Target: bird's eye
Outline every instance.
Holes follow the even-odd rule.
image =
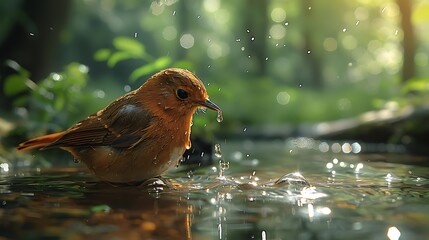
[[[178,89],[177,92],[177,97],[180,99],[186,99],[188,96],[188,92],[182,89]]]

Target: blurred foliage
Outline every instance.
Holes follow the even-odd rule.
[[[186,61],[180,61],[173,63],[171,57],[166,56],[157,58],[152,57],[151,55],[147,53],[143,44],[134,38],[124,37],[118,37],[113,39],[114,50],[104,48],[97,51],[94,56],[95,60],[100,61],[106,61],[108,66],[112,68],[118,63],[127,60],[131,60],[131,59],[139,61],[140,63],[145,62],[142,66],[132,71],[129,77],[129,82],[134,82],[138,79],[145,76],[149,76],[160,70],[170,67],[184,68],[189,70],[194,71],[193,63]]]
[[[17,109],[18,114],[28,119],[25,124],[20,127],[25,127],[25,131],[34,134],[43,134],[63,130],[79,119],[81,114],[89,111],[87,103],[93,101],[95,96],[84,90],[88,80],[88,67],[78,63],[72,63],[66,66],[62,72],[56,73],[52,73],[37,84],[30,80],[28,71],[13,61],[9,61],[9,65],[13,66],[16,69],[17,73],[8,76],[5,80],[4,94],[9,97],[26,91],[30,94],[22,94],[14,100],[13,104]],[[24,106],[30,110],[28,112]]]
[[[401,42],[404,36],[401,21],[401,9],[395,0],[355,0],[351,1],[333,0],[286,1],[282,0],[265,1],[254,4],[247,0],[228,1],[208,0],[195,2],[179,0],[151,1],[125,0],[126,1],[72,1],[67,24],[63,29],[57,30],[47,15],[46,25],[37,26],[21,6],[24,1],[0,2],[0,8],[6,21],[0,21],[0,46],[15,24],[25,24],[29,40],[37,38],[38,29],[47,28],[60,32],[59,52],[54,56],[55,62],[51,69],[61,73],[52,73],[47,78],[29,80],[31,72],[11,66],[16,71],[1,83],[7,96],[17,96],[14,100],[15,112],[28,121],[26,129],[36,135],[40,132],[64,129],[74,122],[103,107],[112,100],[137,87],[154,72],[167,67],[182,67],[194,71],[206,85],[211,99],[224,110],[224,122],[220,125],[215,122],[215,114],[209,111],[205,117],[198,116],[194,118],[194,131],[208,135],[214,128],[225,133],[252,125],[293,124],[308,123],[354,117],[364,112],[396,105],[402,107],[412,104],[428,104],[427,84],[429,73],[429,20],[429,6],[426,0],[412,0],[412,21],[416,37],[415,78],[405,83],[400,78],[403,59]],[[80,64],[68,64],[75,61],[84,64],[91,72],[90,81],[86,71],[81,71]],[[34,63],[47,56],[34,56],[28,51],[28,58],[32,58]]]

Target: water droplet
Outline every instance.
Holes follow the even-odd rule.
[[[241,47],[241,51],[244,51],[245,49],[245,47]]]
[[[283,25],[288,26],[289,24],[289,22],[285,22],[285,24]]]
[[[347,30],[348,29],[344,28],[343,27],[342,32],[346,32]]]
[[[30,36],[34,36],[35,34],[31,32],[29,34]]]
[[[299,84],[299,88],[303,87],[302,86],[302,84]]]
[[[249,179],[251,179],[256,175],[256,171],[253,171],[251,175],[250,174]]]
[[[212,65],[208,65],[207,68],[210,68],[211,66]]]
[[[137,38],[138,37],[138,33],[136,31],[134,34],[134,38]]]
[[[200,16],[199,14],[197,17],[198,19],[202,17]]]
[[[223,116],[222,111],[218,111],[217,118],[217,122],[219,122],[219,123],[223,121]]]
[[[172,14],[173,16],[176,15],[176,11],[174,10]]]
[[[251,37],[251,41],[254,41],[255,39],[255,37]]]
[[[358,20],[355,25],[357,25],[355,26],[359,25],[360,21]]]
[[[225,162],[221,160],[219,162],[219,171],[218,176],[217,178],[221,180],[225,180],[225,178],[224,171],[228,169],[229,167],[229,162]]]
[[[246,32],[249,33],[250,33],[250,29],[247,29]]]
[[[246,132],[247,130],[247,128],[245,128],[244,127],[243,132]]]
[[[311,50],[308,50],[307,53],[310,54],[311,52]]]
[[[241,40],[242,39],[238,38],[237,37],[236,42],[240,42]]]
[[[223,173],[223,171],[229,169],[229,164],[231,163],[227,162],[221,161],[220,160],[219,165],[221,171],[219,171]]]
[[[221,148],[220,144],[215,144],[215,156],[219,158],[220,158],[222,157]]]
[[[304,186],[308,187],[311,186],[307,179],[306,179],[298,172],[293,172],[295,173],[290,173],[283,176],[278,179],[274,184],[278,186],[280,185],[280,186],[285,184],[288,185],[293,185],[298,186],[296,185]]]
[[[312,9],[311,5],[309,8],[308,6],[308,10],[312,10]]]
[[[266,61],[270,58],[266,57],[265,60]]]
[[[129,85],[125,85],[124,87],[124,91],[127,92],[131,91],[131,86]]]
[[[157,160],[157,154],[153,159],[152,163],[155,165],[158,164],[159,160]]]

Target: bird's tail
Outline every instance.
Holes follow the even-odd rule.
[[[45,147],[51,144],[57,140],[64,135],[64,132],[57,132],[59,133],[55,133],[35,138],[31,139],[19,144],[20,145],[16,148],[18,152],[22,152],[37,148],[37,149]]]

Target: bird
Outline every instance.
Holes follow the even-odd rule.
[[[195,74],[188,70],[177,68],[168,68],[158,72],[145,81],[139,88],[120,97],[101,110],[91,115],[64,131],[50,134],[28,140],[18,145],[17,151],[22,152],[34,149],[41,149],[60,148],[71,153],[76,160],[84,163],[90,171],[102,181],[113,183],[135,183],[159,176],[178,164],[185,150],[191,147],[190,136],[193,116],[197,109],[210,109],[218,112],[218,119],[222,114],[222,109],[209,99],[206,89],[201,81]]]

